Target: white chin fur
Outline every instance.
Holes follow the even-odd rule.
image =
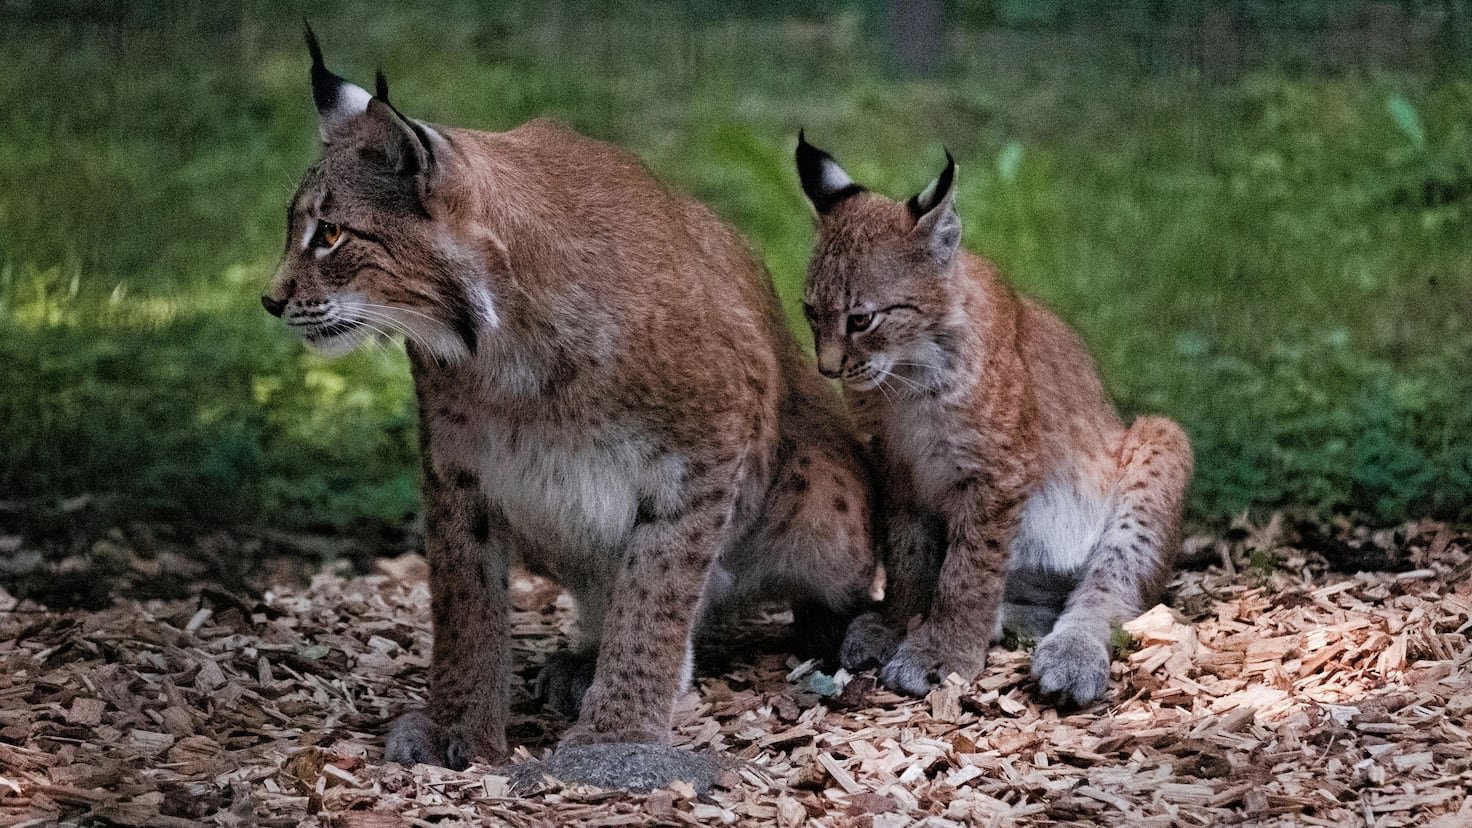
[[[347,355],[357,348],[365,339],[359,332],[354,331],[325,338],[304,338],[309,348],[316,354],[325,358],[334,359]]]
[[[471,355],[465,343],[460,337],[448,328],[438,325],[416,325],[414,340],[437,360],[452,363],[466,359]]]

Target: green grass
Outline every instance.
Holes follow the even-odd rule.
[[[907,196],[939,171],[942,144],[958,156],[967,245],[996,259],[1022,289],[1046,300],[1083,332],[1123,410],[1176,416],[1193,436],[1199,462],[1190,508],[1200,522],[1293,504],[1386,522],[1421,513],[1472,519],[1472,202],[1455,195],[1472,173],[1472,75],[1452,70],[1309,73],[1259,69],[1212,81],[1185,69],[1145,70],[1127,42],[961,26],[950,43],[940,78],[910,82],[889,77],[869,18],[855,11],[790,18],[599,4],[439,4],[433,9],[364,12],[333,4],[310,11],[334,69],[365,84],[382,65],[403,110],[434,121],[499,130],[546,113],[638,152],[665,179],[710,204],[751,238],[793,309],[813,232],[789,159],[798,126],[875,189]],[[53,497],[104,491],[224,519],[295,525],[395,521],[414,508],[417,470],[411,397],[402,355],[376,351],[329,363],[308,356],[256,303],[282,245],[284,205],[317,148],[298,24],[301,7],[259,1],[223,10],[181,3],[137,8],[108,23],[0,17],[0,462],[0,497]]]

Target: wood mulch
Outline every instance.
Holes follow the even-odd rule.
[[[1082,711],[1061,712],[1035,699],[1025,651],[995,648],[987,671],[971,685],[949,683],[922,700],[905,700],[874,687],[872,675],[828,675],[787,655],[781,614],[758,620],[704,655],[706,677],[677,706],[676,744],[746,760],[707,795],[680,784],[643,796],[548,784],[528,796],[512,796],[496,767],[406,769],[381,762],[385,723],[422,700],[429,636],[423,562],[413,556],[382,560],[377,574],[349,577],[324,571],[307,586],[280,586],[252,598],[215,588],[186,599],[114,600],[106,609],[53,611],[0,590],[0,827],[56,824],[284,826],[751,824],[895,827],[914,825],[1285,825],[1472,826],[1472,533],[1429,521],[1378,532],[1273,521],[1191,541],[1169,600],[1126,625],[1134,643],[1117,661],[1109,700]],[[517,578],[514,626],[520,681],[510,733],[519,763],[546,753],[565,724],[526,697],[537,663],[562,642],[571,622],[567,599],[545,581]]]

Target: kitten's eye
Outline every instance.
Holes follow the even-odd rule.
[[[868,330],[873,326],[875,319],[875,313],[861,313],[849,315],[847,319],[847,332],[851,334],[863,332]]]
[[[343,233],[341,226],[329,222],[321,221],[317,226],[312,243],[314,247],[322,249],[329,249],[335,246],[342,239]]]

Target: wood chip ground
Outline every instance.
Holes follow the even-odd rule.
[[[423,562],[411,557],[382,561],[379,574],[351,577],[323,573],[305,587],[279,587],[257,598],[221,596],[170,601],[116,601],[106,610],[53,612],[0,591],[0,827],[56,824],[282,826],[753,824],[786,826],[1193,825],[1472,826],[1472,536],[1430,521],[1362,537],[1398,551],[1402,571],[1333,572],[1320,552],[1298,548],[1277,519],[1218,537],[1193,537],[1185,557],[1202,568],[1178,575],[1168,600],[1126,625],[1134,643],[1116,662],[1110,697],[1086,710],[1060,712],[1035,698],[1026,651],[995,648],[986,672],[971,684],[950,683],[915,701],[874,688],[872,675],[830,677],[788,656],[782,614],[760,619],[703,656],[705,677],[678,704],[675,741],[691,750],[712,750],[746,761],[708,795],[681,785],[640,797],[550,784],[534,795],[512,798],[496,768],[405,768],[381,762],[383,730],[395,715],[422,702],[429,635]],[[541,659],[564,643],[571,621],[567,599],[547,583],[524,577],[515,580],[515,642],[520,678],[510,734],[519,763],[546,752],[565,725],[526,695]]]

